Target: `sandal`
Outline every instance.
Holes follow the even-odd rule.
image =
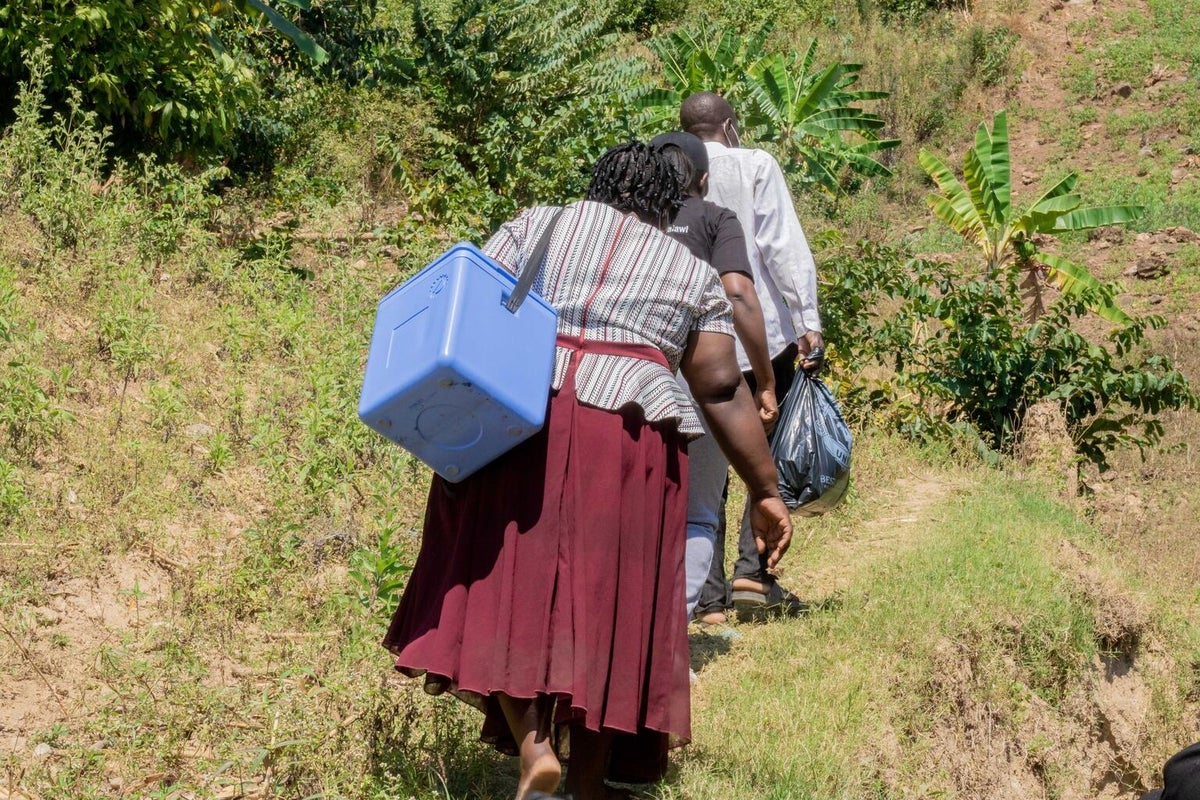
[[[697,629],[705,635],[732,641],[739,641],[743,637],[729,625],[729,621],[725,613],[721,611],[715,611],[706,613],[693,619]]]
[[[810,610],[811,606],[790,592],[782,588],[775,580],[762,583],[766,588],[766,592],[752,589],[733,589],[732,598],[739,620],[746,621],[774,614],[785,616],[798,617]]]

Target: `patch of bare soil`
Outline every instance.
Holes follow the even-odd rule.
[[[1068,501],[1073,501],[1078,493],[1077,471],[1075,467],[1075,446],[1067,427],[1065,416],[1056,401],[1040,401],[1027,409],[1022,422],[1018,441],[1015,448],[1016,460],[1024,473],[1039,480],[1046,486],[1056,488],[1061,496]]]
[[[947,778],[957,796],[1001,800],[1052,797],[1074,800],[1133,798],[1160,784],[1161,751],[1171,752],[1177,745],[1148,736],[1152,707],[1152,687],[1168,686],[1179,665],[1147,637],[1149,617],[1143,603],[1093,566],[1088,555],[1065,541],[1056,560],[1068,579],[1094,610],[1097,641],[1100,651],[1055,707],[1032,692],[1021,698],[1024,705],[993,701],[1000,673],[1013,665],[980,665],[979,651],[968,642],[946,641],[938,647],[935,685],[929,688],[945,710],[935,722],[930,738],[934,744],[924,754],[924,769]],[[1197,704],[1182,697],[1168,698],[1195,714]]]
[[[167,614],[172,597],[170,576],[161,567],[132,555],[113,558],[97,575],[48,583],[43,594],[49,599],[45,605],[20,609],[17,625],[4,627],[0,647],[0,749],[27,759],[31,748],[30,738],[39,733],[82,717],[111,698],[113,692],[104,685],[97,667],[104,645],[119,646],[123,633],[136,630]]]

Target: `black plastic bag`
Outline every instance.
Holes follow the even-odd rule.
[[[808,516],[823,514],[837,506],[844,497],[849,484],[852,436],[831,393],[819,378],[799,372],[780,409],[780,417],[770,439],[770,448],[778,471],[779,489],[785,504],[794,512]]]

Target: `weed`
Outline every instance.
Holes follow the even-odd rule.
[[[1067,117],[1073,125],[1080,126],[1090,124],[1096,122],[1099,117],[1098,109],[1094,106],[1088,105],[1086,106],[1078,106],[1067,110]]]
[[[217,432],[212,437],[210,442],[205,465],[206,471],[213,474],[223,472],[232,462],[233,454],[228,435],[223,432]]]
[[[138,161],[134,182],[138,190],[139,215],[134,227],[139,260],[150,265],[156,275],[160,272],[164,260],[179,251],[188,237],[204,237],[203,223],[207,223],[212,213],[221,203],[220,197],[210,190],[214,183],[229,176],[228,168],[218,167],[206,170],[195,176],[186,176],[177,164],[160,164],[151,157],[143,154]]]
[[[143,281],[130,278],[121,282],[110,295],[98,318],[98,348],[101,355],[109,360],[117,376],[125,383],[140,377],[143,371],[158,355],[161,326],[149,304],[149,292]]]
[[[135,580],[131,588],[119,591],[119,595],[126,599],[126,606],[134,612],[134,626],[135,630],[139,629],[141,625],[141,610],[142,602],[148,595],[141,588],[137,580]]]
[[[357,587],[358,600],[370,615],[391,616],[397,606],[411,566],[407,559],[407,549],[401,546],[399,536],[401,528],[396,508],[382,502],[384,498],[377,498],[377,502],[386,509],[373,525],[377,532],[374,549],[362,548],[351,554],[349,574]]]
[[[178,382],[172,380],[168,382],[164,381],[158,381],[149,386],[147,393],[147,402],[150,408],[150,417],[149,422],[152,428],[161,432],[163,442],[169,441],[177,429],[179,420],[184,410],[184,405]]]
[[[1070,63],[1064,75],[1066,89],[1078,100],[1091,99],[1097,92],[1098,76],[1090,61],[1082,58]]]
[[[5,369],[0,370],[0,425],[7,433],[9,447],[20,457],[32,461],[40,450],[59,437],[64,426],[75,421],[75,417],[56,402],[56,395],[45,387],[50,386],[62,391],[69,376],[69,368],[56,373],[38,365],[26,354],[18,354],[9,361]]]
[[[27,503],[27,497],[20,472],[14,465],[0,458],[0,520],[11,522],[21,511]]]

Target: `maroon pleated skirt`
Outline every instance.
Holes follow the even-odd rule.
[[[509,754],[516,747],[494,693],[525,699],[547,694],[556,698],[555,721],[637,735],[637,744],[618,736],[611,777],[656,779],[664,769],[666,743],[679,744],[690,740],[689,681],[684,592],[684,559],[687,503],[686,448],[673,424],[648,424],[637,406],[614,412],[581,405],[574,396],[574,361],[563,388],[551,396],[544,430],[459,484],[450,484],[435,476],[430,490],[420,553],[383,645],[396,656],[396,668],[410,676],[424,675],[426,690],[436,695],[447,690],[486,713],[481,738]]]

